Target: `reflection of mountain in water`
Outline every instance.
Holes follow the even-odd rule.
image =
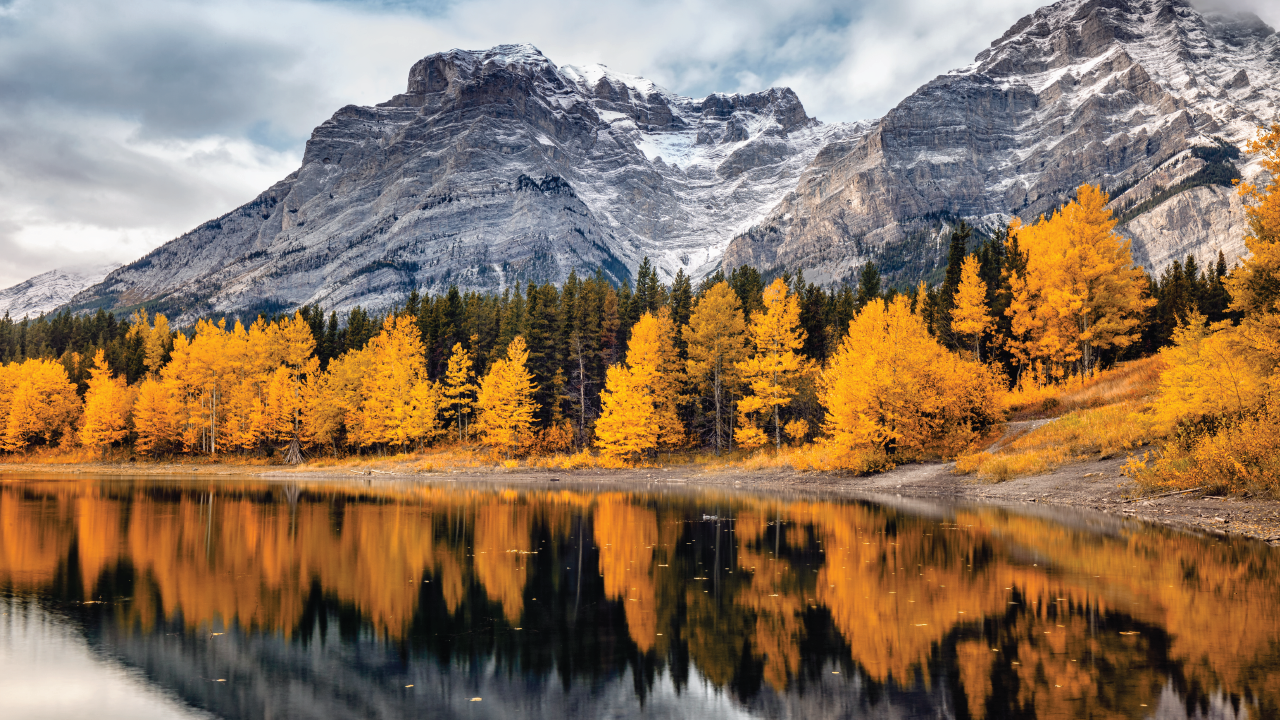
[[[193,486],[81,482],[11,484],[0,490],[0,587],[70,605],[88,599],[107,603],[77,607],[94,647],[123,659],[191,702],[228,717],[395,717],[432,712],[465,716],[662,716],[921,717],[1131,717],[1179,698],[1187,718],[1227,707],[1274,715],[1280,678],[1280,557],[1268,548],[1113,525],[1104,533],[993,509],[897,509],[869,504],[732,495],[453,488],[421,484],[375,489],[318,485],[288,492],[280,486],[250,481]]]
[[[763,717],[821,718],[826,717],[873,718],[956,717],[948,708],[946,678],[936,678],[929,690],[885,690],[830,674],[807,686],[805,693],[776,693],[766,687],[743,706],[693,670],[678,682],[669,668],[639,684],[631,667],[591,682],[565,683],[556,668],[546,674],[521,672],[520,667],[505,667],[487,658],[442,663],[428,654],[401,655],[396,646],[366,638],[356,642],[342,641],[331,625],[329,637],[315,636],[312,643],[273,635],[229,633],[216,637],[193,637],[174,625],[165,633],[129,633],[105,624],[94,629],[94,643],[103,650],[143,670],[150,679],[196,705],[226,718],[420,718],[427,709],[431,718],[622,718],[638,716],[661,718],[740,718],[746,712]],[[643,701],[636,695],[642,685]]]

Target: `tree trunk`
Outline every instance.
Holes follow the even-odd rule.
[[[721,377],[722,373],[721,364],[718,359],[715,370],[714,387],[715,421],[714,433],[715,437],[716,456],[719,455],[723,447],[723,439],[722,437],[723,427],[721,407]]]
[[[286,464],[297,465],[303,463],[303,457],[300,448],[299,440],[296,433],[287,449],[284,460]]]

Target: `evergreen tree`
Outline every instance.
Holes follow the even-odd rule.
[[[878,269],[874,262],[868,262],[863,265],[859,278],[858,291],[854,305],[855,313],[867,305],[870,301],[880,298],[882,294],[881,277]]]

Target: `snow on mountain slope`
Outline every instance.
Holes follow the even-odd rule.
[[[74,296],[86,288],[99,283],[110,271],[119,268],[119,263],[100,266],[61,268],[46,272],[0,291],[0,312],[15,320],[20,320],[25,317],[36,318],[65,304]]]
[[[205,313],[252,312],[316,303],[340,311],[356,305],[383,308],[415,288],[438,293],[454,283],[464,290],[499,290],[520,282],[562,282],[571,270],[625,280],[644,256],[651,256],[666,280],[680,271],[698,277],[714,270],[732,236],[759,221],[790,190],[822,146],[866,132],[868,125],[824,125],[806,115],[798,98],[789,89],[692,99],[672,94],[643,79],[596,66],[559,68],[530,45],[506,45],[479,52],[455,50],[426,57],[411,68],[406,92],[375,107],[344,107],[312,133],[300,168],[249,203],[170,242],[76,297],[75,309],[120,308],[143,303],[186,320]]]
[[[1166,187],[1146,179],[1167,176],[1175,183],[1191,178],[1198,166],[1187,161],[1194,147],[1213,148],[1218,137],[1240,147],[1262,123],[1274,121],[1280,92],[1280,35],[1252,15],[1203,14],[1182,0],[1063,0],[1023,18],[967,67],[939,76],[904,100],[855,143],[822,152],[796,188],[765,221],[733,240],[724,264],[805,269],[809,278],[826,282],[850,279],[862,263],[876,258],[896,280],[916,279],[937,263],[946,227],[955,220],[1018,216],[1030,221],[1062,204],[1082,182],[1098,183],[1115,191],[1117,213],[1161,199]],[[1242,254],[1242,206],[1225,187],[1192,183],[1185,191],[1128,220],[1120,231],[1132,237],[1136,259],[1156,271],[1189,252],[1211,261],[1221,248],[1231,259]],[[1246,178],[1257,170],[1247,158],[1242,163]]]

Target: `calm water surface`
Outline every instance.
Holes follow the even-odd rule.
[[[755,717],[826,718],[1280,718],[1280,551],[1254,542],[1205,539],[1097,516],[1026,514],[979,506],[589,485],[506,486],[411,483],[273,483],[255,479],[7,478],[0,486],[0,717],[444,718]]]

